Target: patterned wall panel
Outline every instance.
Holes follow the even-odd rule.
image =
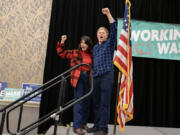
[[[31,83],[37,83],[41,84],[43,79],[43,75],[45,59],[47,43],[49,28],[50,16],[51,12],[52,0],[0,0],[0,81],[5,81],[8,83],[8,87],[21,88],[22,82]]]

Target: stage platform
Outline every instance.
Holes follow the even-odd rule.
[[[126,126],[125,129],[124,133],[121,133],[119,127],[120,126],[116,126],[116,135],[180,135],[180,128],[168,128],[156,127],[152,127],[136,126]],[[73,131],[72,127],[70,127],[58,126],[57,135],[76,135]],[[53,135],[54,127],[55,126],[51,126],[51,128],[47,131],[46,135]],[[109,131],[108,135],[113,135],[113,133],[114,125],[109,125]],[[86,133],[86,135],[94,135],[92,134]],[[90,125],[91,127],[91,124]]]

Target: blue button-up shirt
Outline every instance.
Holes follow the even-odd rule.
[[[109,71],[112,71],[113,69],[113,55],[116,44],[117,29],[117,25],[116,22],[112,22],[114,23],[110,23],[110,31],[109,38],[104,42],[100,45],[97,43],[93,48],[93,76],[96,77],[101,75]]]

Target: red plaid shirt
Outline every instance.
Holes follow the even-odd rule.
[[[65,48],[64,44],[63,44],[59,42],[57,42],[57,48],[56,46],[57,52],[57,53],[61,58],[66,59],[70,59],[70,66],[72,67],[78,64],[82,63],[83,59],[83,57],[81,52],[82,51],[78,49],[70,50],[65,50]],[[72,71],[71,72],[71,81],[70,81],[72,86],[75,87],[76,87],[78,80],[80,76],[80,72],[81,72],[83,66],[80,67]],[[93,65],[92,64],[92,54],[87,54],[89,55],[87,64]],[[85,66],[84,68],[86,68]]]

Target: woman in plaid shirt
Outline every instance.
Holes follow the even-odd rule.
[[[78,49],[70,50],[65,50],[65,44],[64,44],[67,38],[67,36],[66,35],[62,35],[61,38],[61,42],[57,42],[57,52],[60,57],[64,59],[70,59],[70,66],[72,67],[78,64],[82,63],[86,63],[92,66],[92,41],[90,37],[88,36],[83,36],[81,37],[81,41]],[[76,69],[71,72],[71,84],[74,88],[74,98],[79,98],[88,93],[90,89],[89,80],[89,70],[90,70],[87,66],[83,65]],[[89,111],[89,98],[86,98],[86,99],[74,105],[73,110],[73,124],[74,132],[79,135],[84,135],[85,133],[81,130],[83,129],[87,130],[89,129],[86,124],[87,124],[88,117]]]

